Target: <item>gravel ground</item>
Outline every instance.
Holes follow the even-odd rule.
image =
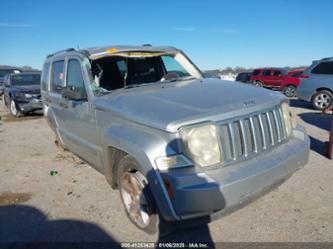
[[[0,241],[116,241],[120,242],[131,241],[144,241],[197,239],[202,241],[229,242],[333,242],[333,161],[327,160],[325,142],[328,141],[331,114],[322,115],[311,109],[308,105],[297,100],[291,100],[292,110],[299,122],[305,126],[311,138],[311,150],[309,162],[305,167],[297,172],[280,187],[242,209],[207,226],[178,231],[166,238],[160,238],[156,235],[148,235],[140,231],[129,222],[122,207],[118,191],[111,189],[103,176],[68,152],[64,152],[55,146],[53,134],[42,116],[35,115],[19,119],[11,118],[0,102],[0,117]],[[54,176],[49,175],[52,170],[56,171]]]

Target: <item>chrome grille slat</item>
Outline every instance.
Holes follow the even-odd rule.
[[[228,127],[230,139],[231,145],[232,156],[233,160],[236,160],[236,154],[235,139],[234,132],[233,123],[228,123]]]
[[[284,121],[282,110],[283,109],[279,108],[278,111],[280,117],[283,133],[283,139],[286,139],[287,135],[287,134]]]
[[[279,144],[281,141],[281,133],[280,122],[278,120],[276,110],[273,110],[273,114],[275,123],[277,130],[276,128],[278,140]]]
[[[267,138],[265,132],[265,131],[263,123],[262,116],[260,113],[258,116],[259,120],[261,135],[262,136],[263,148],[264,150],[267,149]]]
[[[273,130],[271,118],[269,112],[266,112],[265,114],[267,118],[268,126],[269,131],[271,140],[271,145],[274,146],[275,144]]]
[[[253,117],[251,117],[249,118],[250,124],[250,128],[252,133],[253,141],[253,152],[256,153],[258,152],[257,134],[256,133],[255,126],[254,122]]]
[[[243,150],[242,149],[243,153],[242,154],[246,157],[248,156],[247,137],[245,131],[244,125],[244,121],[242,119],[240,120],[239,121],[240,128],[241,134],[240,133],[241,137],[241,142]]]
[[[230,120],[222,123],[220,130],[221,132],[221,141],[223,149],[222,154],[225,164],[241,160],[261,153],[280,144],[287,138],[285,125],[281,109],[279,106],[266,111]]]

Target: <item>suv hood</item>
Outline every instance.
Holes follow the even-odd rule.
[[[179,127],[190,124],[208,121],[218,121],[250,113],[255,111],[264,109],[280,103],[285,97],[279,93],[237,82],[209,79],[203,79],[201,80],[195,80],[171,83],[159,83],[128,89],[120,89],[103,97],[97,98],[95,103],[98,110],[109,112],[115,112],[120,116],[133,121],[139,123],[170,132],[176,132]]]

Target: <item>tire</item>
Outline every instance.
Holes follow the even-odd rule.
[[[23,116],[23,113],[21,112],[17,109],[17,105],[15,101],[13,100],[11,100],[9,108],[11,115],[15,117],[19,117]]]
[[[314,109],[319,110],[323,110],[329,107],[332,107],[333,103],[333,93],[327,90],[321,90],[314,94],[311,100],[312,105]]]
[[[156,234],[159,230],[159,225],[161,218],[158,213],[153,197],[150,190],[149,184],[145,176],[141,171],[138,163],[133,157],[129,156],[125,156],[119,163],[117,179],[119,188],[120,196],[123,204],[125,208],[126,213],[129,219],[135,226],[149,234]]]
[[[262,82],[258,81],[254,81],[253,84],[254,86],[258,87],[262,87],[263,86]]]
[[[296,90],[297,88],[293,85],[290,85],[286,86],[283,90],[283,94],[284,92],[285,96],[289,97],[289,98],[297,96],[296,95]]]

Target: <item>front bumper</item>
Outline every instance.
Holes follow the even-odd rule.
[[[41,110],[43,109],[43,105],[41,100],[36,98],[33,98],[33,99],[26,101],[17,101],[16,103],[18,108],[21,112],[26,113],[33,111]]]
[[[175,196],[171,199],[172,207],[177,215],[173,220],[181,220],[193,218],[210,216],[210,219],[214,219],[224,215],[241,207],[247,202],[263,194],[268,190],[282,182],[298,169],[305,165],[308,161],[309,149],[309,140],[302,127],[298,126],[291,138],[281,145],[254,158],[238,163],[203,172],[189,174],[187,169],[165,173],[161,173],[162,178],[170,182]]]

